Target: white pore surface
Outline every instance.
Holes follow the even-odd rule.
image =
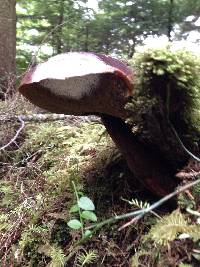
[[[63,79],[71,77],[79,76],[83,76],[88,74],[92,74],[108,72],[114,72],[114,68],[106,64],[99,58],[95,54],[89,53],[84,53],[72,52],[70,53],[58,55],[49,59],[48,61],[38,65],[32,76],[32,82],[38,82],[47,78],[54,79]]]
[[[40,84],[44,86],[50,90],[50,91],[56,95],[58,95],[68,97],[71,99],[80,99],[84,96],[86,95],[90,95],[95,88],[97,88],[99,83],[99,74],[89,74],[91,75],[75,77],[67,78],[65,80],[53,79],[46,79],[41,81]]]

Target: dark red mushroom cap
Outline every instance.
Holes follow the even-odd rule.
[[[126,64],[112,57],[93,53],[87,53],[69,52],[71,53],[61,54],[51,58],[47,61],[39,65],[28,70],[23,79],[19,88],[20,93],[28,99],[34,104],[40,107],[56,113],[72,114],[76,115],[95,114],[102,114],[102,113],[124,118],[126,117],[126,112],[124,108],[129,96],[132,96],[133,84],[133,72]]]

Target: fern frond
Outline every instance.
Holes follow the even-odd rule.
[[[62,250],[63,249],[61,249],[57,247],[52,247],[51,250],[50,254],[51,260],[50,265],[49,263],[49,267],[64,267],[66,259],[65,255]]]
[[[78,255],[77,260],[78,260],[77,267],[82,267],[88,264],[94,263],[97,260],[98,256],[97,251],[95,250],[90,250],[87,252],[88,251],[82,252],[82,253]]]
[[[189,227],[187,222],[184,217],[180,212],[176,210],[169,215],[164,217],[159,220],[157,224],[152,227],[147,237],[148,238],[152,239],[156,244],[161,245],[166,245],[169,243],[168,242],[172,241],[176,238],[179,233],[188,233],[190,227]]]
[[[132,201],[127,200],[122,198],[122,200],[126,201],[127,202],[131,205],[132,205],[136,208],[143,209],[147,208],[151,205],[146,201],[144,203],[144,201],[136,199],[137,198],[130,200]]]
[[[200,226],[199,224],[197,225],[190,225],[187,230],[187,232],[189,235],[193,240],[195,242],[199,240],[200,240]]]
[[[144,250],[143,250],[136,252],[132,258],[131,259],[131,267],[137,267],[141,266],[140,256],[141,257],[147,257],[149,256],[150,258],[151,253]]]

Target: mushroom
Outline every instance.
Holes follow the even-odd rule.
[[[28,69],[23,79],[19,88],[19,92],[31,102],[36,105],[51,112],[58,113],[78,115],[85,115],[94,114],[100,116],[108,132],[113,140],[125,157],[130,169],[139,180],[149,189],[154,193],[160,196],[166,195],[173,190],[176,185],[175,174],[167,164],[160,156],[148,149],[138,141],[125,121],[128,116],[128,111],[123,108],[131,97],[134,97],[134,78],[133,71],[124,63],[116,59],[109,56],[92,53],[79,52],[69,52],[71,53],[62,54],[52,57],[47,61],[34,67]]]
[[[126,111],[124,110],[124,106],[128,98],[132,93],[132,71],[123,63],[111,57],[89,53],[78,53],[74,52],[55,56],[51,58],[46,62],[39,65],[28,70],[21,83],[19,91],[34,104],[40,107],[55,113],[71,114],[76,115],[95,114],[99,114],[103,113],[126,119]]]

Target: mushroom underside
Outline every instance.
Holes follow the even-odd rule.
[[[97,114],[103,113],[125,119],[128,115],[128,113],[124,108],[128,98],[127,91],[127,86],[122,77],[117,76],[113,73],[102,73],[104,74],[85,75],[82,77],[74,77],[63,80],[50,79],[46,79],[39,82],[35,82],[21,85],[19,89],[20,93],[27,98],[31,102],[36,105],[51,112],[76,115]],[[74,89],[82,82],[83,84],[85,80],[91,79],[90,76],[98,76],[93,79],[93,83],[87,83],[77,92],[70,92]],[[59,90],[62,86],[64,90]],[[71,88],[69,91],[69,83]]]

